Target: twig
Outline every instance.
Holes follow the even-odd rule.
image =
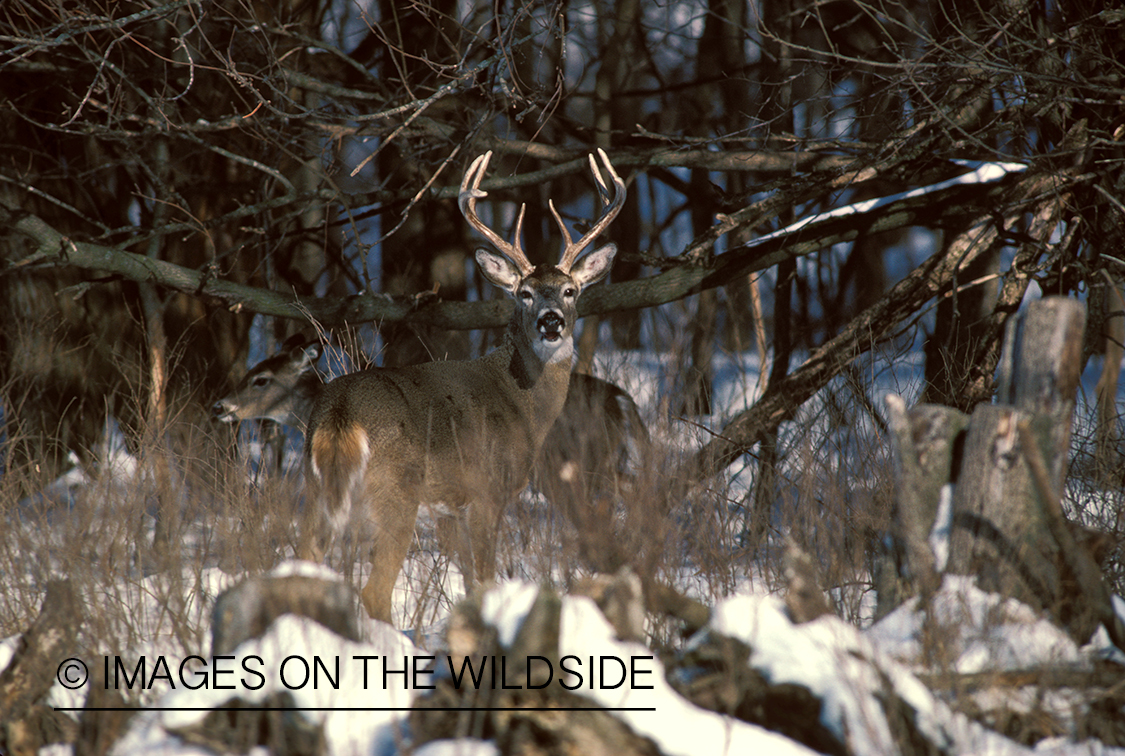
[[[1054,539],[1059,547],[1066,566],[1073,576],[1083,594],[1082,598],[1100,623],[1105,626],[1111,641],[1120,649],[1125,651],[1125,624],[1114,610],[1111,596],[1105,584],[1100,570],[1088,553],[1077,544],[1066,523],[1061,507],[1059,494],[1051,483],[1043,457],[1027,419],[1020,419],[1017,423],[1021,451],[1026,461],[1041,504],[1041,512]]]

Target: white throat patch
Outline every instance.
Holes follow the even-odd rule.
[[[536,339],[533,343],[533,349],[537,357],[545,364],[556,364],[566,360],[571,360],[573,356],[573,337],[566,337],[553,342],[548,342],[541,338]]]

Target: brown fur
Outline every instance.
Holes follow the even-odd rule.
[[[643,459],[649,444],[648,430],[632,397],[621,388],[605,380],[581,373],[573,373],[564,408],[545,440],[533,474],[533,482],[552,504],[563,512],[575,529],[579,555],[586,565],[598,572],[612,573],[633,560],[635,544],[632,538],[621,532],[616,518],[615,505],[630,480],[629,459],[631,448]]]
[[[501,347],[480,360],[465,362],[435,362],[404,368],[371,370],[344,376],[328,384],[315,405],[306,438],[308,506],[330,517],[354,496],[371,510],[376,530],[371,576],[362,594],[370,615],[389,622],[391,591],[411,543],[419,504],[428,503],[445,520],[438,529],[444,548],[456,555],[467,582],[492,579],[494,555],[492,543],[501,511],[526,484],[529,470],[550,424],[561,411],[569,378],[569,363],[545,366],[532,381],[523,376],[515,340],[511,336]],[[351,488],[363,440],[370,453],[357,490]],[[346,523],[335,522],[336,531]]]

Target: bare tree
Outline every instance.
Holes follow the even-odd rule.
[[[770,271],[778,283],[768,318],[777,367],[788,345],[811,350],[791,371],[776,367],[766,393],[685,465],[685,477],[714,472],[766,439],[812,395],[867,351],[925,324],[935,303],[973,324],[972,337],[940,352],[941,364],[962,366],[941,393],[965,406],[989,399],[1002,327],[1032,281],[1051,293],[1082,292],[1104,270],[1118,276],[1124,193],[1118,101],[1124,78],[1120,13],[1098,4],[803,3],[598,3],[591,5],[476,4],[462,18],[455,3],[81,3],[62,6],[15,0],[0,8],[0,166],[2,373],[8,468],[40,467],[43,481],[59,472],[71,450],[91,460],[108,414],[129,430],[141,427],[150,392],[198,396],[202,407],[229,389],[229,367],[244,358],[252,313],[317,323],[328,329],[373,322],[396,345],[410,342],[389,328],[425,334],[426,349],[393,357],[397,361],[466,353],[469,345],[438,332],[501,326],[510,312],[501,301],[465,302],[476,286],[464,275],[465,231],[454,222],[455,178],[471,158],[489,148],[497,154],[486,213],[509,228],[519,201],[535,207],[547,186],[570,218],[594,198],[581,161],[592,146],[606,145],[639,202],[624,214],[614,283],[583,298],[582,315],[631,313],[743,283],[751,273]],[[699,366],[733,318],[718,311],[695,325]],[[983,162],[1020,164],[992,181],[953,182]],[[901,245],[913,232],[944,238],[937,250],[912,260]],[[549,216],[529,217],[528,241],[550,240]],[[858,213],[816,217],[853,201],[888,197]],[[999,292],[970,316],[966,298],[990,286]],[[637,319],[614,337],[634,345]],[[671,327],[687,332],[693,327],[668,308]]]

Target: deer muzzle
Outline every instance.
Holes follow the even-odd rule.
[[[213,422],[226,423],[228,424],[237,422],[237,418],[234,414],[238,407],[234,406],[228,406],[225,401],[218,401],[211,407],[211,418]]]
[[[550,343],[556,342],[562,338],[562,332],[565,327],[566,321],[558,311],[549,310],[539,316],[537,323],[537,328],[543,340]]]

